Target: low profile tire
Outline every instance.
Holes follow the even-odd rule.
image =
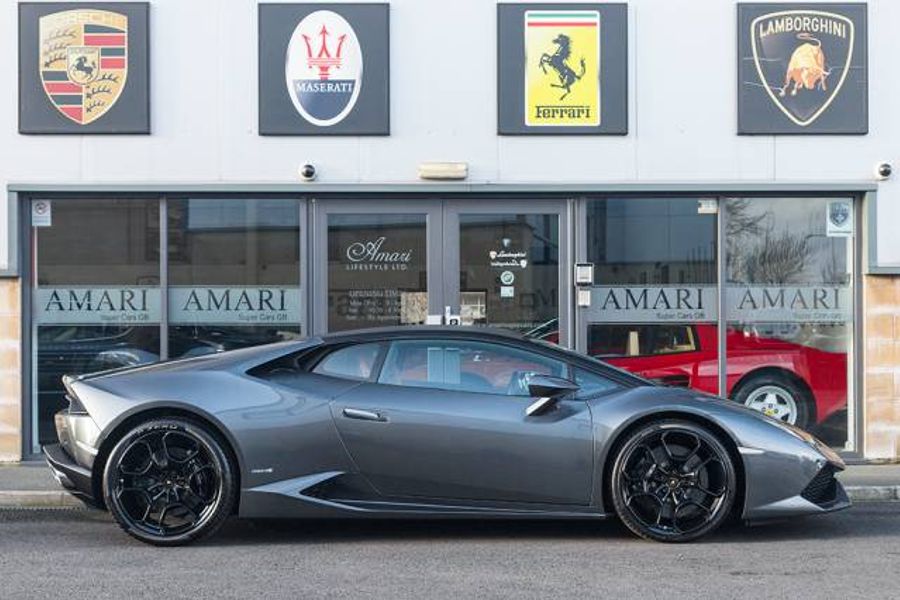
[[[799,385],[788,377],[775,374],[760,374],[752,377],[746,381],[741,383],[732,396],[734,400],[746,406],[789,424],[805,429],[813,424],[813,411],[811,399],[806,391]]]
[[[235,469],[218,437],[196,422],[180,418],[161,418],[140,424],[124,435],[111,452],[103,475],[103,490],[106,506],[124,532],[143,542],[161,546],[184,545],[210,535],[220,528],[232,511],[236,497]]]
[[[734,464],[727,450],[717,437],[701,426],[690,422],[667,419],[646,424],[629,435],[615,457],[611,479],[611,496],[617,514],[626,527],[642,538],[664,542],[688,542],[712,532],[728,519],[735,501],[737,480]]]

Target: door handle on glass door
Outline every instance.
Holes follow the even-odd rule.
[[[376,412],[361,409],[351,408],[347,407],[342,410],[343,415],[348,418],[362,420],[382,422],[386,422],[388,420],[380,414]]]

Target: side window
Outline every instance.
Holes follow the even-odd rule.
[[[380,349],[380,343],[370,343],[347,346],[334,351],[327,355],[312,369],[313,373],[335,377],[361,380],[366,380],[370,378]]]
[[[398,341],[391,345],[379,378],[379,383],[408,386],[427,387],[467,392],[517,396],[528,396],[527,377],[533,373],[561,376],[566,372],[564,363],[529,352],[502,345],[478,342],[445,340],[441,341]]]
[[[619,384],[599,374],[578,368],[574,368],[574,381],[580,388],[577,394],[577,398],[587,398],[619,388]]]

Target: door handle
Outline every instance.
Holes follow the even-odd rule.
[[[381,422],[386,422],[387,418],[376,412],[361,409],[351,408],[347,407],[342,410],[343,415],[348,418],[361,420]]]

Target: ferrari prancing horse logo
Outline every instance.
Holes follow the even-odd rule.
[[[42,86],[52,105],[64,116],[80,125],[86,125],[102,117],[116,102],[124,89],[128,68],[127,44],[128,17],[111,11],[88,9],[76,9],[54,13],[41,17],[39,23],[39,67]]]

